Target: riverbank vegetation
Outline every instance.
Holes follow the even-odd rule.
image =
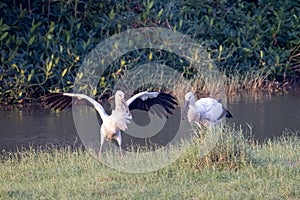
[[[279,138],[267,141],[263,144],[258,144],[246,138],[241,131],[224,128],[215,146],[208,154],[201,157],[198,150],[202,148],[203,130],[201,137],[197,137],[187,150],[179,159],[160,170],[143,174],[130,174],[107,167],[96,160],[89,152],[78,149],[74,151],[68,148],[59,150],[55,149],[41,150],[33,149],[7,154],[1,158],[0,191],[0,199],[7,199],[87,199],[190,199],[298,199],[300,195],[300,162],[299,158],[300,144],[298,133],[287,133]]]
[[[6,104],[5,109],[10,109],[12,104],[18,104],[22,107],[28,102],[32,107],[23,107],[31,110],[41,108],[32,103],[39,102],[41,97],[52,91],[71,91],[79,69],[87,55],[102,41],[126,30],[147,27],[160,27],[186,34],[205,48],[203,60],[212,58],[221,78],[197,74],[197,95],[205,94],[220,98],[224,91],[228,95],[246,91],[251,92],[264,91],[275,92],[290,88],[292,83],[299,80],[300,68],[300,5],[298,1],[288,0],[253,1],[239,0],[235,1],[227,0],[218,1],[212,0],[158,0],[108,1],[75,0],[61,1],[5,0],[0,2],[0,104]],[[287,133],[280,137],[258,144],[245,136],[244,131],[227,128],[220,130],[221,134],[213,149],[203,156],[199,156],[204,133],[198,135],[183,156],[163,169],[145,174],[130,174],[112,169],[100,163],[88,152],[82,149],[58,148],[21,150],[18,152],[2,152],[0,162],[0,199],[163,199],[278,199],[300,199],[300,167],[299,152],[300,148],[299,133]],[[168,51],[148,48],[129,52],[113,62],[99,79],[95,94],[99,96],[113,89],[115,84],[126,72],[142,64],[153,62],[169,66],[185,78],[193,77],[197,70],[183,57]],[[176,86],[175,96],[184,96],[183,90]],[[185,89],[192,85],[181,85]],[[218,82],[210,83],[217,78]]]
[[[290,0],[252,1],[246,1],[242,0],[234,1],[189,0],[185,1],[171,0],[157,1],[153,0],[115,1],[92,1],[86,0],[52,1],[15,0],[0,2],[0,43],[1,47],[0,60],[0,102],[7,104],[13,103],[34,102],[46,93],[53,91],[68,91],[72,90],[75,78],[81,64],[90,51],[107,38],[127,30],[145,27],[159,27],[173,30],[187,35],[206,48],[207,59],[212,59],[219,70],[229,78],[228,92],[236,92],[240,90],[262,89],[271,88],[276,91],[281,88],[288,87],[295,80],[299,79],[300,18],[298,14],[300,10],[299,2]],[[155,49],[144,49],[130,52],[114,62],[103,75],[96,89],[96,96],[102,94],[107,89],[111,89],[120,75],[138,65],[149,62],[156,62],[170,66],[185,76],[195,71],[178,55]]]

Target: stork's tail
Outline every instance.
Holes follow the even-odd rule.
[[[229,118],[233,118],[233,115],[227,110],[226,109],[225,117]]]

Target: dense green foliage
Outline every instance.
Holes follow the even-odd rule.
[[[173,0],[156,1],[152,0],[134,0],[129,2],[122,0],[97,1],[87,0],[49,1],[16,0],[10,1],[6,0],[0,2],[0,96],[0,102],[20,102],[37,98],[52,90],[58,89],[65,91],[72,89],[77,70],[87,54],[100,42],[113,35],[129,29],[152,26],[172,29],[188,35],[192,38],[206,46],[209,56],[215,60],[218,67],[228,73],[238,71],[242,73],[252,70],[264,69],[270,71],[268,79],[284,81],[286,77],[295,78],[299,70],[300,12],[300,2],[291,0],[285,0],[257,1],[256,4],[250,1],[210,0],[189,0],[185,1]],[[114,83],[115,73],[125,70],[125,65],[129,67],[151,60],[161,60],[170,66],[177,66],[181,72],[187,72],[182,69],[188,65],[180,59],[167,52],[162,54],[154,50],[147,49],[134,52],[115,62],[110,71],[106,73],[99,85],[98,92],[102,92],[104,87],[112,87]],[[153,58],[149,59],[149,55],[153,50]]]

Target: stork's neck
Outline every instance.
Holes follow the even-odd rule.
[[[115,99],[115,110],[122,110],[127,109],[123,107],[125,107],[123,103],[122,103],[120,99]]]
[[[193,106],[194,106],[195,102],[195,100],[196,99],[192,98],[189,100],[189,104]]]
[[[117,99],[119,98],[115,99],[115,110],[121,113],[128,113],[129,116],[130,114],[130,112],[128,106],[121,101],[121,99]]]

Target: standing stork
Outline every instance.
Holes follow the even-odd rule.
[[[211,98],[202,98],[196,101],[195,100],[194,94],[192,92],[188,92],[185,96],[184,112],[183,115],[184,116],[187,114],[188,121],[191,123],[201,123],[209,125],[214,125],[221,121],[224,117],[231,118],[233,118],[232,114],[226,109],[223,106],[218,100]]]
[[[167,114],[173,114],[171,110],[174,110],[177,103],[176,99],[170,94],[165,93],[161,92],[150,92],[146,91],[138,93],[133,96],[126,101],[125,100],[123,91],[118,90],[115,95],[115,107],[110,116],[106,113],[102,105],[92,98],[84,94],[66,93],[51,93],[45,96],[44,101],[45,103],[55,110],[62,110],[68,107],[72,106],[72,98],[76,98],[78,100],[83,100],[87,102],[87,104],[94,108],[101,118],[103,122],[100,128],[100,147],[98,155],[98,159],[101,159],[102,146],[105,140],[112,140],[112,139],[116,140],[119,146],[121,159],[123,157],[121,145],[122,143],[121,129],[123,131],[127,129],[127,125],[132,118],[130,111],[136,109],[152,112],[151,107],[156,104],[161,105],[164,109],[158,109],[153,107],[155,113],[159,115],[159,117],[167,116]]]

